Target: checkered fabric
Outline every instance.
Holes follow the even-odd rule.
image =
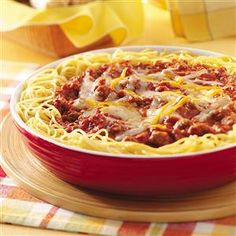
[[[92,217],[76,213],[62,209],[42,201],[29,194],[19,187],[0,169],[0,221],[3,223],[8,223],[41,228],[54,229],[66,231],[77,232],[100,235],[135,236],[190,236],[236,236],[236,216],[214,220],[201,222],[178,223],[138,223],[117,221]],[[26,77],[25,76],[38,66],[34,64],[29,64],[4,61],[0,62],[1,67],[0,76],[0,88],[1,92],[0,101],[1,120],[9,112],[9,98],[13,90],[19,81]]]
[[[201,41],[210,40],[223,37],[234,36],[236,35],[236,0],[221,0],[216,1],[212,0],[196,0],[192,1],[174,0],[167,0],[168,5],[171,15],[173,28],[176,35],[186,37],[190,41]]]

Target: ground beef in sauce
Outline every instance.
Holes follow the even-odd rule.
[[[165,117],[160,123],[164,128],[156,127],[152,128],[148,127],[143,132],[133,135],[124,137],[123,141],[132,141],[146,144],[155,147],[160,147],[174,142],[179,139],[193,135],[201,136],[207,133],[224,133],[229,131],[236,122],[236,77],[228,74],[225,68],[211,68],[204,65],[191,65],[186,61],[179,61],[173,60],[169,62],[164,62],[158,61],[152,64],[148,63],[143,63],[133,64],[129,61],[124,61],[119,64],[107,65],[102,65],[95,69],[88,69],[86,74],[89,74],[91,81],[95,81],[99,78],[99,83],[94,89],[93,94],[96,102],[105,102],[114,99],[125,99],[127,106],[131,105],[136,108],[142,118],[147,117],[147,111],[153,104],[153,97],[144,97],[127,94],[126,88],[133,88],[133,92],[137,92],[141,87],[139,82],[129,85],[130,81],[123,80],[120,84],[119,89],[112,88],[106,84],[105,75],[113,79],[118,78],[121,74],[124,68],[126,68],[126,76],[132,75],[134,70],[138,73],[145,71],[146,75],[160,72],[164,69],[171,67],[175,75],[182,76],[188,75],[194,71],[208,70],[208,72],[200,75],[198,79],[204,81],[215,81],[221,83],[224,90],[231,98],[232,102],[225,106],[209,112],[207,118],[200,122],[194,118],[201,112],[192,102],[188,102],[176,110],[175,114]],[[130,129],[127,125],[125,121],[118,117],[103,113],[101,108],[98,108],[88,116],[85,111],[89,110],[86,104],[79,108],[74,106],[74,101],[79,98],[81,85],[83,82],[83,77],[86,73],[75,77],[61,87],[57,89],[55,97],[51,103],[59,110],[61,117],[57,117],[57,121],[70,133],[75,129],[81,129],[88,133],[94,133],[101,129],[107,129],[110,137],[115,139],[117,135]],[[161,80],[156,82],[145,81],[146,90],[159,92],[176,90],[176,87],[167,82]],[[156,106],[156,110],[168,102],[160,100]],[[178,89],[184,93],[182,88]]]
[[[198,115],[200,112],[194,104],[190,102],[187,103],[183,106],[178,109],[177,108],[177,113],[178,113],[183,117],[191,120],[194,116]]]

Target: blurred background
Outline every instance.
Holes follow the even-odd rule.
[[[105,0],[101,1],[83,0],[1,0],[1,13],[0,20],[1,42],[1,59],[44,64],[57,58],[93,49],[123,45],[178,45],[211,50],[224,53],[232,56],[236,56],[236,1],[232,0],[219,1],[215,0],[195,0],[191,1],[171,0]]]

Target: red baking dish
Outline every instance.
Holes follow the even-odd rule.
[[[207,151],[187,154],[167,155],[162,155],[151,157],[146,156],[114,154],[105,153],[86,150],[62,144],[36,133],[35,131],[31,129],[21,120],[16,111],[16,106],[21,90],[22,82],[17,88],[11,99],[11,112],[16,126],[21,133],[26,145],[43,164],[43,165],[60,178],[72,184],[88,188],[117,194],[134,195],[158,195],[190,193],[216,187],[236,179],[236,144],[231,145]],[[139,51],[145,48],[150,48],[158,50],[166,49],[171,51],[180,50],[187,50],[196,54],[203,55],[211,55],[216,56],[221,54],[200,50],[187,48],[164,46],[136,46],[134,47],[124,47],[125,50]],[[54,67],[65,59],[62,59],[41,68],[33,73],[28,79],[44,69]],[[112,52],[118,48],[113,48],[95,51],[93,52]]]

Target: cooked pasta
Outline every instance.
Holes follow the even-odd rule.
[[[134,154],[144,155],[171,154],[197,152],[236,143],[236,62],[234,58],[226,56],[215,57],[211,56],[197,56],[185,51],[173,52],[164,51],[160,52],[148,49],[140,52],[132,52],[117,50],[113,54],[105,53],[91,53],[75,56],[61,63],[55,68],[46,69],[24,83],[17,106],[17,111],[23,122],[38,133],[61,143],[85,149],[118,154]]]

